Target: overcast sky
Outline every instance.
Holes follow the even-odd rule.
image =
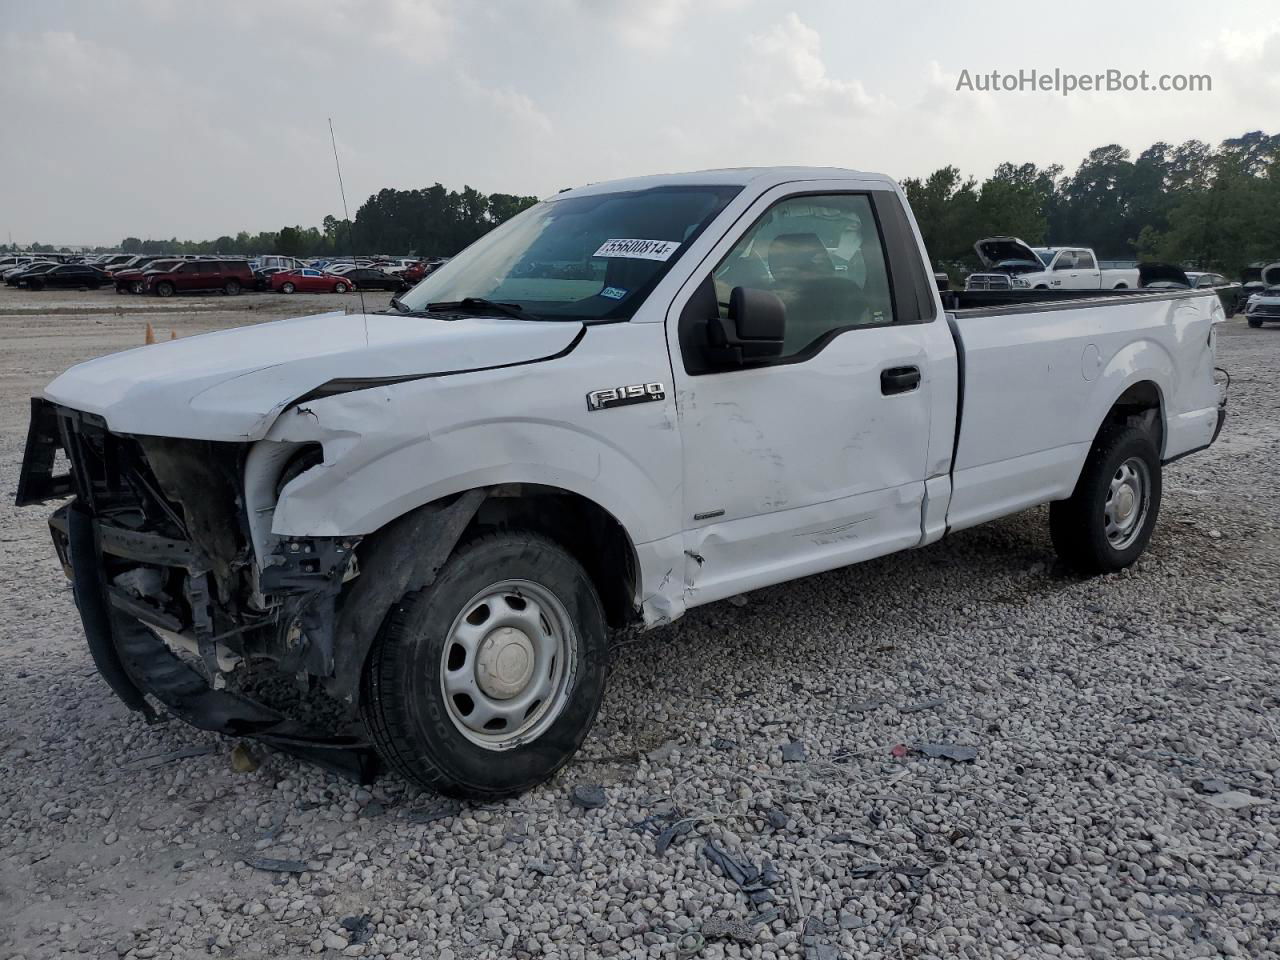
[[[1280,133],[1280,12],[1273,0],[1128,4],[1109,2],[962,4],[908,0],[773,2],[769,0],[493,0],[220,0],[198,4],[171,0],[0,0],[0,241],[113,244],[125,235],[193,239],[318,222],[341,211],[326,120],[334,118],[351,212],[379,187],[471,186],[484,191],[545,195],[567,186],[642,173],[776,163],[840,165],[912,177],[951,162],[981,178],[1002,160],[1076,165],[1090,148],[1114,141],[1137,151],[1157,140],[1218,140],[1257,128]],[[1210,73],[1212,93],[957,93],[959,74],[1031,68],[1089,73],[1112,67],[1137,73]]]

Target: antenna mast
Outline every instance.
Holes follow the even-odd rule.
[[[353,225],[349,216],[338,154],[331,116],[328,120],[333,150],[344,214],[344,219],[348,227],[349,242],[353,268],[357,265],[354,244]],[[367,313],[364,300],[362,287],[356,284],[356,291],[360,298],[362,316]]]

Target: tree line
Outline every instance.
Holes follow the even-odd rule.
[[[914,211],[930,255],[941,269],[967,269],[976,265],[973,242],[985,236],[1014,235],[1032,244],[1077,244],[1094,248],[1101,259],[1154,260],[1225,272],[1235,277],[1250,262],[1280,260],[1280,137],[1255,130],[1212,147],[1195,139],[1176,145],[1158,142],[1135,156],[1116,143],[1092,149],[1073,174],[1064,172],[1063,166],[1001,163],[985,181],[964,177],[955,166],[945,166],[926,177],[905,179],[902,184]]]
[[[1078,244],[1095,248],[1100,258],[1158,260],[1237,275],[1249,262],[1280,260],[1280,137],[1255,130],[1212,147],[1195,139],[1176,145],[1155,143],[1135,156],[1116,143],[1092,149],[1072,174],[1059,165],[1001,163],[985,181],[965,176],[951,164],[923,178],[907,178],[902,182],[936,266],[958,273],[976,266],[973,243],[984,236],[1014,235],[1034,244]],[[498,224],[537,201],[534,197],[497,193],[487,195],[468,186],[457,192],[438,184],[418,190],[382,189],[360,205],[353,223],[327,215],[319,227],[285,226],[276,231],[227,235],[203,241],[125,239],[118,249],[126,253],[281,254],[302,257],[377,253],[428,257],[453,255]],[[38,252],[56,252],[53,247],[37,244],[27,248]]]
[[[538,201],[536,197],[497,193],[487,195],[468,186],[458,193],[437,183],[430,187],[416,190],[381,189],[358,208],[354,222],[326,215],[319,227],[285,226],[278,230],[250,233],[246,231],[202,241],[126,237],[118,247],[98,247],[93,252],[247,255],[277,254],[302,257],[360,254],[412,255],[421,257],[452,256],[498,224]],[[71,252],[35,242],[22,248],[37,253]]]

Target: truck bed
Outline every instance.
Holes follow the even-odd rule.
[[[1204,349],[1223,310],[1211,291],[1137,291],[1090,291],[1092,296],[1025,294],[1012,298],[987,294],[957,294],[947,315],[960,358],[959,421],[952,464],[952,497],[948,513],[948,528],[960,529],[1040,503],[1070,496],[1100,422],[1129,391],[1136,399],[1156,399],[1164,413],[1160,452],[1165,461],[1210,444],[1217,426],[1218,394],[1210,352]]]

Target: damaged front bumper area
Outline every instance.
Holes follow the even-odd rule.
[[[167,712],[199,728],[234,736],[258,738],[364,783],[376,774],[376,759],[351,708],[351,691],[359,679],[334,668],[339,597],[358,573],[357,538],[279,538],[265,568],[258,569],[248,531],[241,481],[247,444],[128,436],[111,433],[101,418],[33,399],[32,418],[16,497],[19,507],[74,496],[49,518],[57,555],[71,582],[91,654],[99,672],[124,703],[153,721]],[[59,451],[69,468],[57,474]]]

